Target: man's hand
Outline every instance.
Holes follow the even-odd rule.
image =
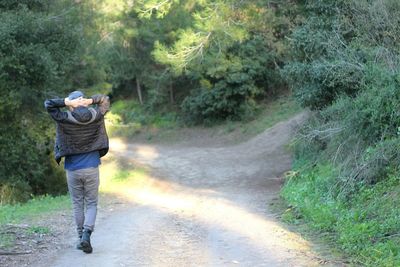
[[[78,108],[76,107],[82,106],[86,107],[92,104],[93,102],[93,100],[91,98],[89,99],[81,97],[70,101],[68,97],[64,99],[64,102],[67,107]]]
[[[82,101],[82,105],[86,107],[93,104],[93,100],[92,98],[86,99],[88,98],[83,98],[81,99]]]
[[[64,99],[64,102],[67,107],[75,108],[79,106],[79,103],[81,98],[76,98],[78,99],[70,100],[68,97]]]

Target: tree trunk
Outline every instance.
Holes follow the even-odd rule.
[[[140,82],[139,78],[136,78],[136,87],[139,100],[140,104],[143,105],[142,92],[140,84]]]

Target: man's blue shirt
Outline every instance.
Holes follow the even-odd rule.
[[[88,168],[93,167],[98,167],[99,164],[101,164],[100,159],[99,153],[98,151],[95,151],[91,152],[79,154],[67,156],[65,157],[64,168],[69,171],[71,171]]]

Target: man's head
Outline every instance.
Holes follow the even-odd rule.
[[[89,111],[87,107],[83,106],[80,106],[75,108],[69,107],[69,108],[73,116],[76,119],[81,122],[85,122],[89,121],[92,117],[92,113]],[[74,91],[69,94],[68,99],[71,100],[77,99],[81,97],[84,97],[84,94],[80,91]]]
[[[80,91],[74,91],[70,93],[68,97],[69,100],[74,100],[80,98],[80,97],[84,97],[84,94]],[[70,106],[68,107],[71,112],[75,109],[74,108]]]
[[[73,100],[78,98],[80,97],[84,97],[84,94],[80,91],[74,91],[70,93],[68,97],[70,99],[68,100]]]

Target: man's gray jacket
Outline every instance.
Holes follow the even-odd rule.
[[[95,151],[99,151],[100,158],[108,153],[109,143],[104,122],[104,116],[109,109],[110,105],[109,97],[104,95],[92,95],[93,102],[96,106],[88,108],[91,114],[88,120],[80,121],[74,117],[70,111],[63,111],[59,109],[65,106],[64,99],[50,99],[45,101],[45,107],[50,115],[57,122],[56,133],[56,140],[54,149],[55,159],[59,165],[61,158],[70,155],[85,153]]]

